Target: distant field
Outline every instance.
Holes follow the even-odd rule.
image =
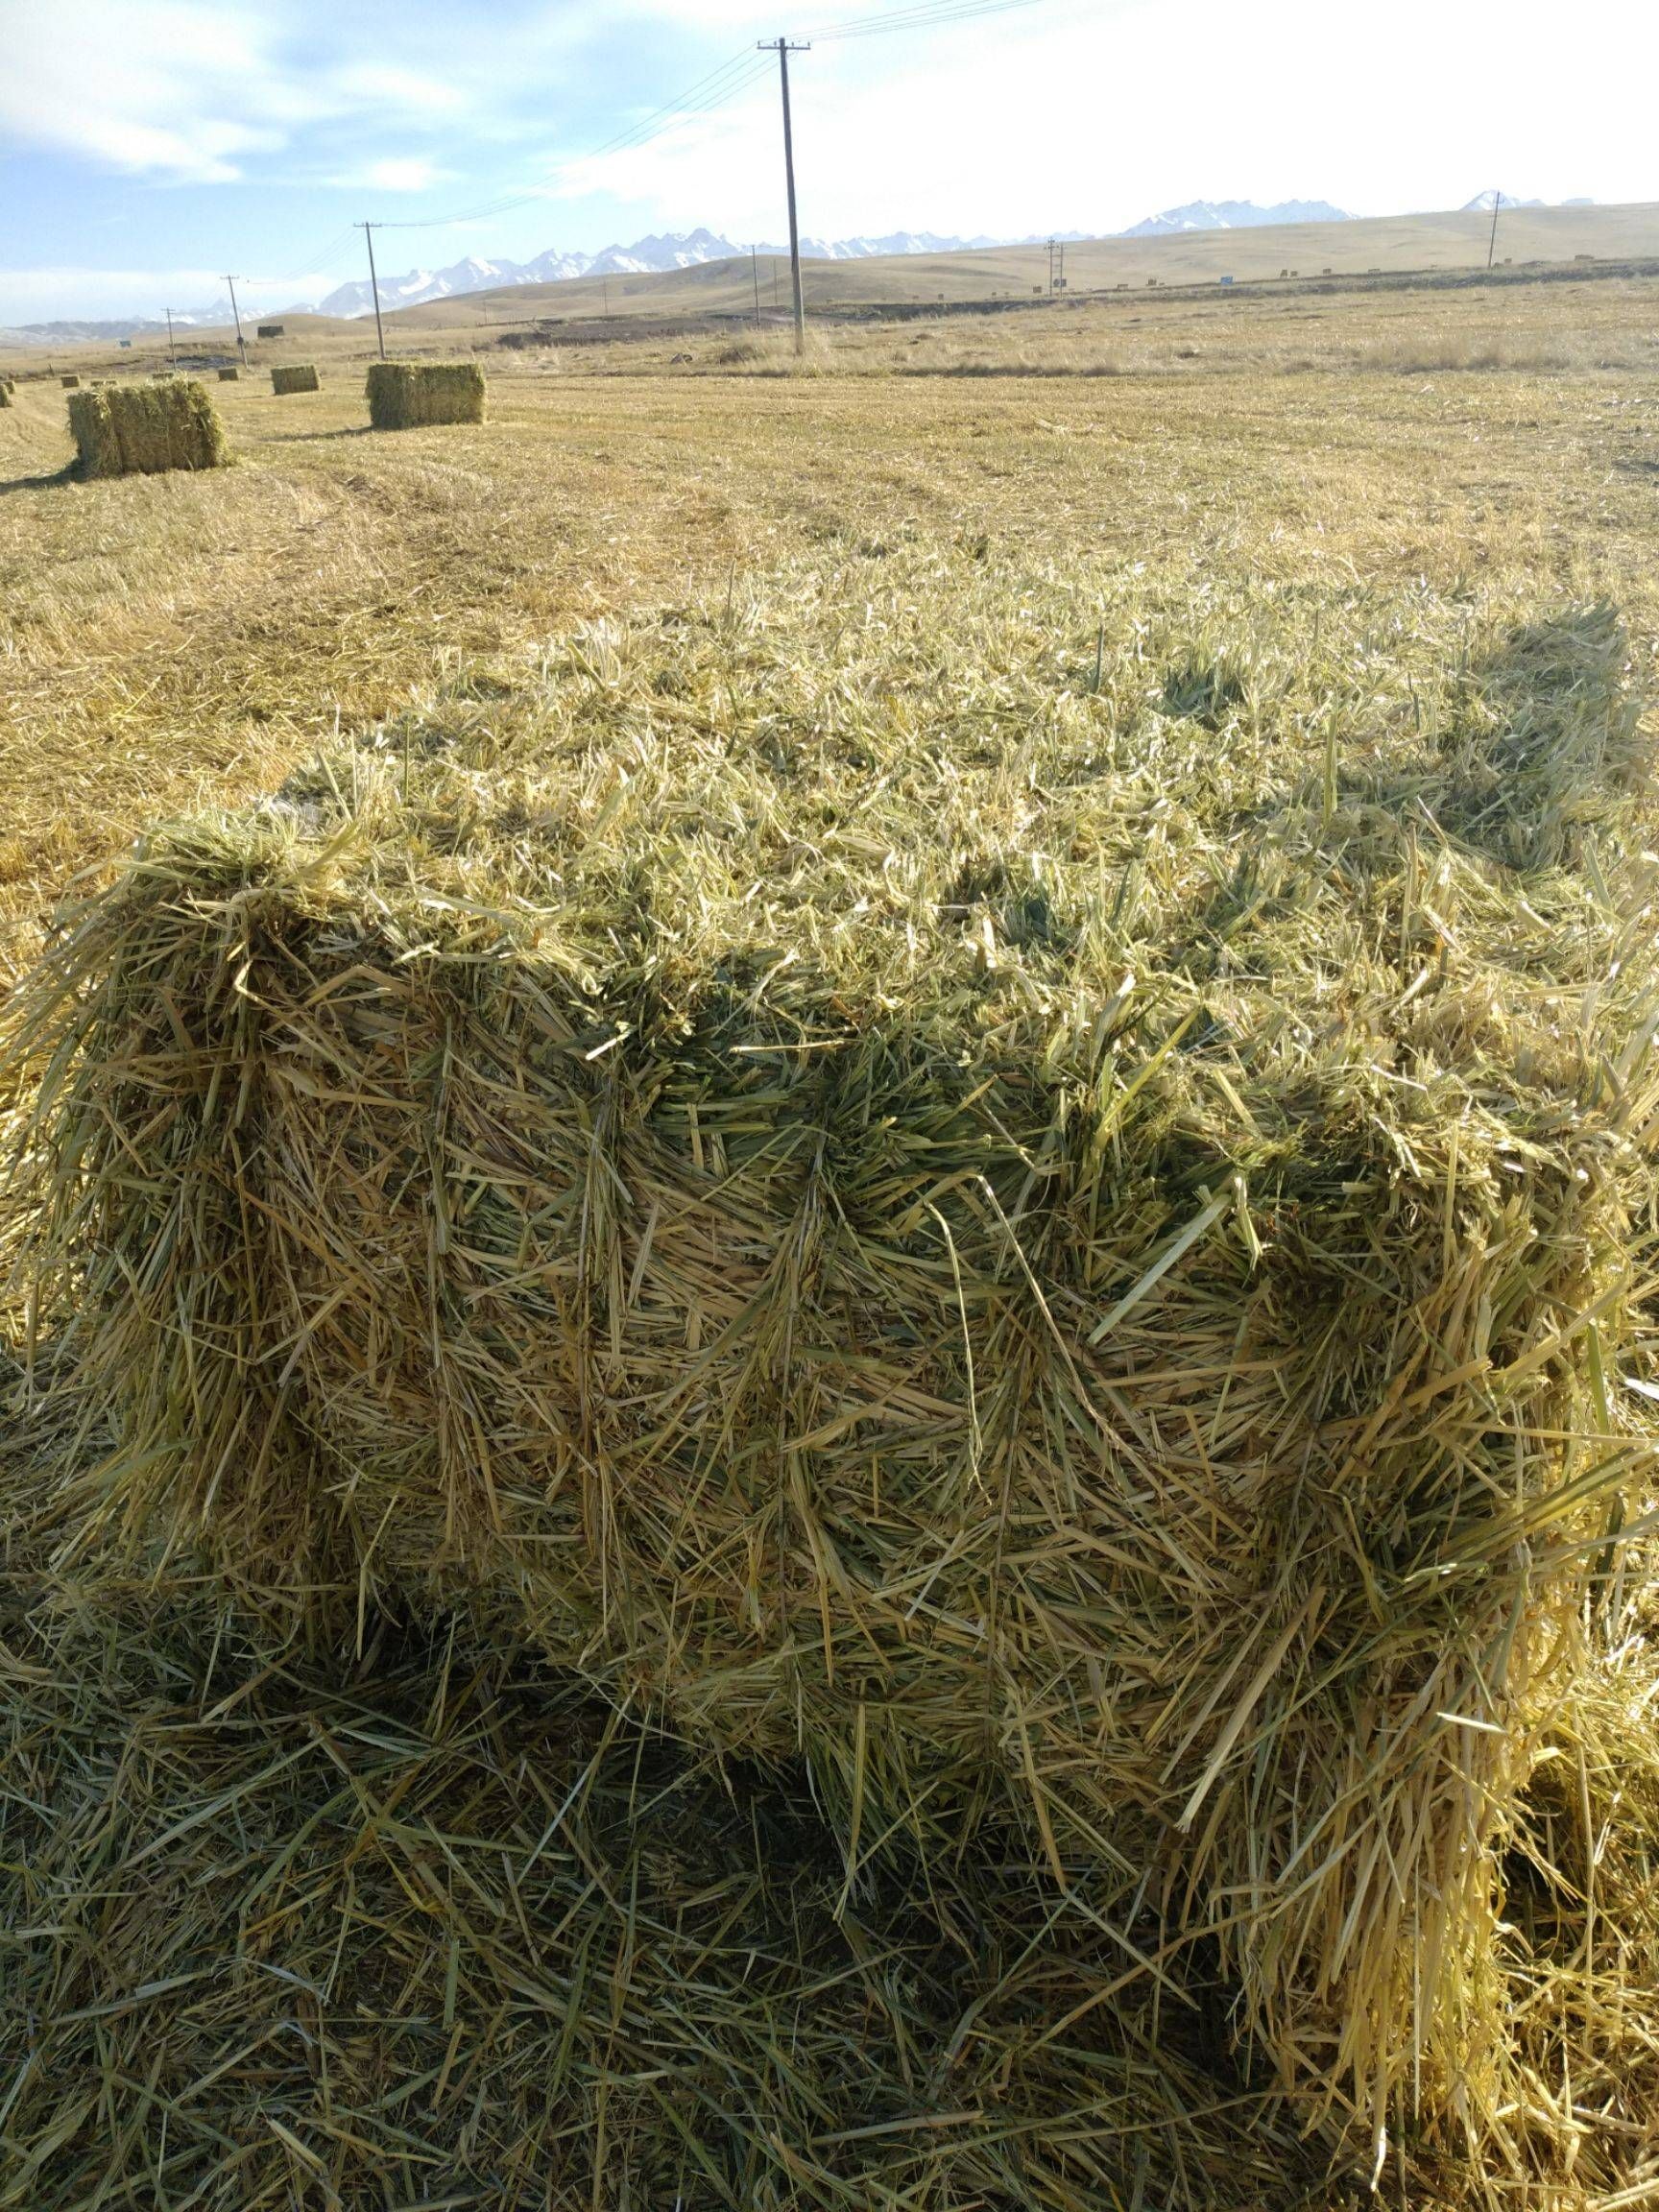
[[[1288,291],[1323,279],[1364,287],[1371,275],[1483,273],[1491,238],[1491,217],[1476,213],[1431,213],[1331,224],[1273,227],[1147,239],[1106,238],[1067,245],[1063,268],[1070,296],[1214,285],[1229,275],[1240,285]],[[786,257],[709,263],[688,271],[503,288],[384,314],[391,349],[414,352],[491,346],[502,331],[550,318],[575,325],[675,324],[754,319],[757,296],[763,322],[787,320],[790,293]],[[904,255],[805,264],[807,308],[840,319],[863,309],[1032,302],[1047,295],[1048,255],[1041,246],[929,256]],[[1659,260],[1659,203],[1586,208],[1503,209],[1499,218],[1497,262],[1499,275],[1565,267],[1583,257],[1613,264]],[[281,341],[250,343],[250,357],[262,373],[271,362],[342,353],[366,356],[375,346],[374,321],[288,314]],[[47,365],[126,371],[166,363],[166,340],[151,336],[125,350],[107,345],[0,349],[0,365],[25,374],[45,373]],[[234,345],[233,330],[192,331],[180,344],[184,351],[221,351]]]
[[[1617,602],[1646,667],[1659,639],[1659,591],[1651,564],[1653,482],[1659,474],[1659,280],[1623,280],[1460,291],[1183,300],[858,327],[830,334],[799,378],[773,338],[711,336],[491,356],[491,420],[476,429],[374,435],[366,430],[361,332],[293,329],[287,354],[324,361],[322,393],[276,400],[263,373],[215,389],[242,465],[226,473],[83,485],[58,478],[72,453],[57,382],[26,382],[0,423],[0,603],[10,738],[0,775],[0,952],[26,949],[66,876],[158,814],[268,788],[329,729],[388,714],[469,660],[507,666],[570,621],[672,598],[819,544],[854,548],[904,539],[1043,546],[1051,560],[1136,559],[1171,575],[1234,571],[1292,582],[1422,573],[1487,592],[1504,581]]]
[[[1070,290],[1209,282],[1230,274],[1238,280],[1276,279],[1287,269],[1310,278],[1328,268],[1335,274],[1484,268],[1491,230],[1489,214],[1434,213],[1347,222],[1189,233],[1167,238],[1106,238],[1067,245],[1064,271]],[[403,311],[397,319],[411,327],[447,329],[508,314],[743,314],[754,307],[754,272],[746,259],[664,275],[576,280],[464,297]],[[808,302],[835,306],[1031,297],[1047,286],[1048,255],[1041,245],[930,256],[910,255],[806,264]],[[1619,260],[1659,256],[1659,203],[1614,207],[1505,210],[1500,213],[1498,260],[1571,261],[1578,253]],[[788,303],[788,262],[762,256],[759,269],[762,308]]]

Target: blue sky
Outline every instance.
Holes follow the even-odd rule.
[[[316,297],[363,268],[355,219],[421,223],[528,190],[528,203],[473,220],[388,233],[379,244],[383,271],[444,265],[470,252],[524,258],[550,246],[593,250],[642,231],[708,225],[739,241],[783,231],[775,76],[737,68],[717,104],[637,146],[595,157],[591,152],[765,36],[896,12],[878,0],[827,0],[782,19],[743,0],[0,0],[0,324],[202,303],[234,271],[253,307]],[[821,41],[795,70],[803,228],[821,236],[920,228],[963,234],[1118,228],[1156,208],[1193,197],[1325,197],[1362,214],[1459,204],[1486,185],[1546,198],[1659,199],[1659,159],[1647,109],[1659,54],[1655,0],[1512,1],[1502,9],[1462,0],[1041,0],[1018,12],[905,33]]]

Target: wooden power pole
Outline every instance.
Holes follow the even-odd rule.
[[[780,62],[783,134],[795,332],[795,350],[798,356],[805,352],[805,316],[793,158],[791,119],[787,61],[789,53],[810,51],[810,43],[792,43],[781,36],[774,41],[758,42],[757,51],[777,51]]]
[[[245,338],[240,321],[239,310],[234,290],[234,276],[227,275],[226,280],[228,288],[235,325],[240,356],[243,367],[247,367],[247,353]]]
[[[164,309],[167,321],[170,358],[173,368],[177,369],[177,356],[172,319],[173,312],[169,306]]]
[[[371,222],[366,222],[353,226],[364,230],[366,238],[377,335],[379,357],[383,362],[386,358],[381,312],[373,247],[373,229],[380,226]]]
[[[1495,251],[1499,212],[1502,202],[1502,193],[1495,190],[1487,269],[1491,271],[1494,265]]]

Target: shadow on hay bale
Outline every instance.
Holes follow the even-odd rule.
[[[36,1311],[74,1311],[74,1356],[120,1431],[95,1477],[66,1493],[84,1556],[159,1544],[204,1564],[276,1629],[358,1623],[376,1593],[508,1622],[601,1691],[734,1758],[805,1760],[852,1867],[951,1851],[978,1820],[1012,1824],[1032,1883],[1094,1928],[1154,1922],[1129,1971],[1214,1945],[1248,2047],[1371,2140],[1404,2102],[1454,2135],[1504,2130],[1515,2084],[1500,1974],[1502,1851],[1551,1703],[1575,1678],[1605,1566],[1652,1458],[1641,1407],[1608,1391],[1633,1335],[1628,1226],[1653,1200],[1652,932],[1619,842],[1645,755],[1607,610],[1492,612],[1473,646],[1463,604],[1339,596],[1287,643],[1257,607],[1151,617],[1126,579],[1098,685],[1032,648],[1076,612],[1054,578],[972,574],[943,606],[889,561],[849,624],[844,572],[790,574],[733,637],[711,615],[585,637],[511,709],[455,700],[377,748],[330,756],[273,810],[160,838],[77,913],[8,1014],[12,1065],[49,1056],[11,1202]],[[1505,672],[1570,666],[1537,697],[1554,732],[1489,784],[1544,859],[1523,876],[1434,827],[1511,730]],[[1397,641],[1393,711],[1329,737],[1332,682],[1381,635]]]
[[[1195,2004],[1176,2003],[1151,2065],[1152,1995],[1114,1992],[1121,1961],[1075,1931],[1047,1932],[1046,1901],[998,1863],[940,1864],[927,1893],[870,1869],[850,1895],[842,1857],[807,1797],[640,1729],[523,1654],[377,1629],[351,1675],[297,1653],[276,1670],[246,1654],[200,1591],[89,1593],[23,1565],[17,1534],[37,1494],[22,1465],[0,1478],[10,1549],[0,1609],[0,1787],[7,1813],[0,1893],[9,1958],[0,1984],[0,2044],[34,2054],[11,2086],[6,2155],[35,2212],[128,2196],[226,2205],[291,2201],[294,2139],[320,2145],[329,2203],[433,2202],[420,2176],[443,2173],[442,2200],[517,2207],[694,2204],[712,2212],[856,2212],[1030,2202],[1071,2212],[1141,2178],[1160,2201],[1349,2201],[1321,2181],[1329,2149],[1305,2145],[1281,2099],[1238,2080]]]
[[[271,371],[273,395],[279,396],[320,391],[319,373],[314,365],[287,365],[275,367]]]
[[[69,424],[78,448],[80,472],[87,477],[204,469],[227,466],[230,456],[222,424],[204,387],[193,380],[175,378],[159,385],[108,388],[75,393],[69,402]]]
[[[483,422],[485,414],[486,386],[483,372],[475,363],[424,363],[374,362],[369,368],[366,387],[372,426],[377,429]]]

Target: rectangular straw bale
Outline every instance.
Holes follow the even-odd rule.
[[[239,377],[239,370],[236,366],[219,367],[217,373],[219,382],[238,381]]]
[[[1501,1997],[1502,1855],[1539,1722],[1591,1631],[1593,1591],[1654,1459],[1644,1400],[1607,1390],[1640,1340],[1630,1252],[1655,1207],[1654,942],[1635,793],[1649,766],[1625,639],[1611,611],[1377,590],[1154,597],[1127,563],[1088,581],[1033,566],[939,569],[925,555],[785,570],[735,637],[720,610],[580,636],[513,705],[458,696],[300,776],[276,806],[159,837],[75,912],[6,1012],[10,1073],[45,1065],[6,1220],[37,1312],[74,1314],[73,1355],[116,1440],[92,1479],[62,1494],[82,1558],[156,1547],[209,1572],[276,1631],[357,1636],[366,1604],[466,1604],[694,1741],[771,1764],[803,1758],[846,1846],[950,1855],[975,1820],[999,1821],[1059,1914],[1153,1915],[1152,1952],[1214,1946],[1250,2052],[1366,2136],[1417,2097],[1428,2124],[1479,2131],[1526,2102]],[[1363,665],[1363,745],[1334,751],[1333,686]]]
[[[485,378],[476,363],[434,363],[374,362],[369,368],[366,390],[372,424],[375,429],[482,422],[485,412]]]
[[[0,407],[10,407],[12,403],[12,388],[10,384],[0,379]]]
[[[230,457],[221,422],[204,387],[192,379],[177,378],[158,385],[109,388],[75,393],[69,402],[69,424],[77,444],[82,473],[90,477],[212,469],[227,465]]]
[[[256,325],[256,337],[262,340],[275,339],[284,335],[285,325],[280,323],[270,323]]]
[[[71,373],[61,375],[60,379],[61,387],[66,390],[71,390],[79,388],[81,381],[80,375]]]
[[[271,373],[273,393],[278,396],[318,391],[320,387],[319,374],[315,365],[274,366]]]

